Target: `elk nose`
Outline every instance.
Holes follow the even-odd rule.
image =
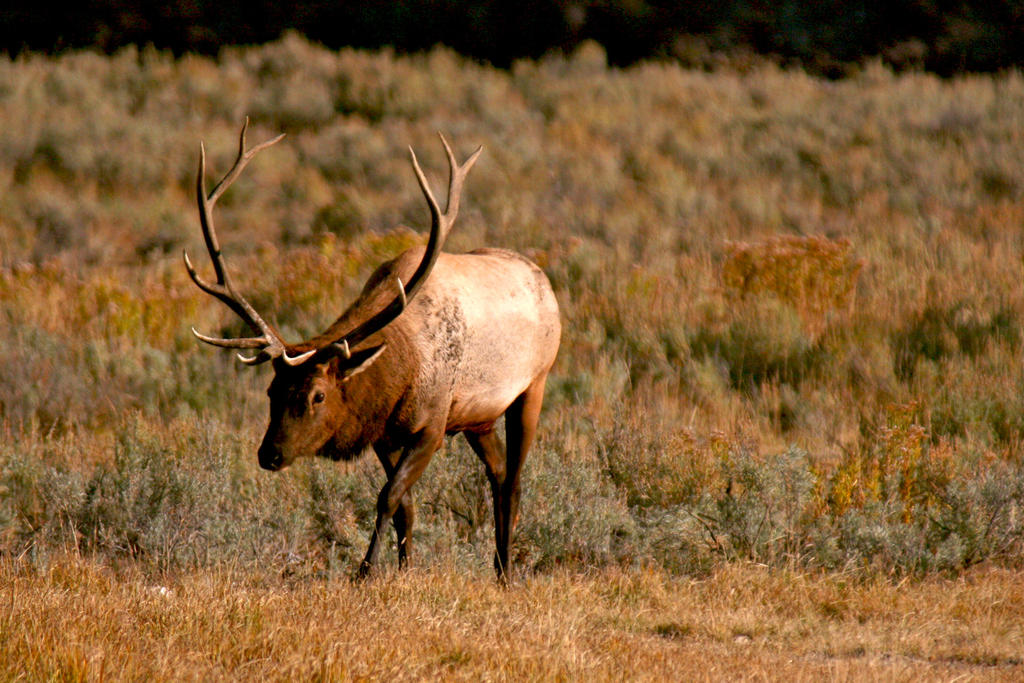
[[[279,451],[271,447],[261,446],[258,453],[258,458],[260,466],[264,469],[274,471],[279,470],[283,462],[283,457]]]

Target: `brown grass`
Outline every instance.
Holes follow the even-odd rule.
[[[253,679],[270,680],[438,679],[463,680],[690,680],[953,679],[1018,680],[1024,673],[1024,573],[978,568],[955,580],[937,578],[896,584],[880,579],[857,581],[845,576],[795,573],[736,563],[702,580],[671,578],[658,571],[555,572],[526,578],[504,591],[489,578],[445,567],[384,576],[366,583],[266,577],[224,568],[186,574],[157,583],[129,571],[120,575],[96,563],[68,557],[39,572],[6,561],[0,568],[0,677],[67,680],[134,679],[167,680]]]

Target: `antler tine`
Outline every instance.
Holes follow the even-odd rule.
[[[447,203],[444,213],[442,213],[413,149],[409,148],[413,169],[431,214],[431,229],[424,255],[407,284],[397,278],[398,295],[382,310],[335,343],[344,356],[348,348],[377,332],[398,317],[426,279],[441,252],[444,243],[457,215],[462,187],[470,170],[483,150],[482,145],[460,166],[446,139],[439,133],[449,164],[449,183]]]
[[[275,144],[285,137],[283,133],[246,151],[246,137],[249,120],[246,116],[239,138],[239,151],[235,162],[232,168],[213,189],[209,196],[209,202],[212,207],[223,193],[234,181],[253,157],[259,152]]]
[[[280,356],[289,364],[296,365],[307,359],[314,352],[309,352],[293,357],[288,356],[285,344],[274,328],[262,318],[247,300],[237,292],[230,279],[219,244],[212,215],[212,210],[218,199],[237,178],[245,167],[257,153],[281,140],[284,134],[246,150],[246,136],[249,120],[246,116],[239,138],[239,150],[234,164],[207,196],[205,189],[206,161],[204,144],[200,143],[200,154],[196,188],[200,222],[205,243],[215,271],[216,283],[211,283],[201,278],[189,259],[187,252],[183,253],[185,265],[190,277],[200,289],[220,300],[255,330],[262,334],[257,337],[234,339],[224,339],[206,336],[193,329],[195,336],[206,343],[227,348],[260,348],[260,352],[254,357],[238,356],[246,364],[255,364]]]
[[[449,164],[449,187],[445,215],[450,227],[457,215],[463,182],[482,151],[483,147],[479,146],[463,165],[459,166],[446,138],[439,132],[439,136],[445,149]]]
[[[205,335],[201,333],[193,327],[192,332],[194,336],[205,343],[223,348],[233,348],[262,349],[267,346],[267,342],[263,337],[241,338],[218,338]]]
[[[435,227],[441,224],[442,213],[436,200],[433,194],[428,181],[418,162],[414,149],[410,145],[409,150],[412,165],[422,192],[427,202],[432,218],[432,235]],[[456,165],[450,161],[452,170]]]

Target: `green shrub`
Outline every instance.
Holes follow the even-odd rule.
[[[776,565],[801,562],[813,546],[810,533],[814,526],[814,514],[817,503],[815,478],[807,453],[793,448],[762,462],[743,452],[730,453],[722,460],[723,476],[727,483],[724,491],[707,491],[691,514],[697,518],[713,549],[728,559],[743,559]]]
[[[957,353],[972,358],[984,353],[990,344],[1001,344],[1015,350],[1020,344],[1020,322],[1015,311],[1007,306],[1000,307],[991,313],[979,315],[976,311],[985,311],[987,307],[972,306],[965,302],[960,302],[948,307],[929,306],[906,322],[904,326],[894,334],[892,342],[895,372],[900,379],[908,381],[914,378],[919,360],[938,362]]]
[[[800,317],[793,307],[775,298],[765,298],[754,304],[738,306],[731,314],[732,319],[724,325],[701,327],[693,332],[689,340],[690,349],[695,358],[716,358],[727,368],[731,385],[739,390],[751,391],[766,383],[775,382],[797,384],[807,378],[812,378],[831,361],[832,356],[828,349],[808,335]]]
[[[602,476],[596,462],[583,458],[568,459],[564,454],[543,447],[530,456],[532,465],[526,469],[520,511],[520,520],[513,541],[515,561],[537,569],[545,569],[561,565],[579,566],[629,563],[635,559],[638,544],[636,522],[613,488]]]

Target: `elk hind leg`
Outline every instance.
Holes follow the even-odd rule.
[[[508,555],[509,544],[518,519],[518,509],[520,494],[520,477],[523,464],[536,434],[544,393],[546,373],[536,379],[512,404],[505,412],[507,453],[505,477],[502,483],[502,508],[501,522],[504,527],[500,537],[495,565],[499,578],[505,578],[510,567]]]
[[[478,432],[464,432],[466,438],[471,447],[484,464],[487,478],[491,488],[493,509],[495,522],[495,532],[496,548],[507,547],[508,541],[506,536],[508,527],[504,522],[505,506],[503,502],[504,495],[503,488],[506,472],[506,451],[493,426],[486,431]],[[505,566],[500,563],[498,552],[495,556],[495,569],[501,575],[500,567]]]

